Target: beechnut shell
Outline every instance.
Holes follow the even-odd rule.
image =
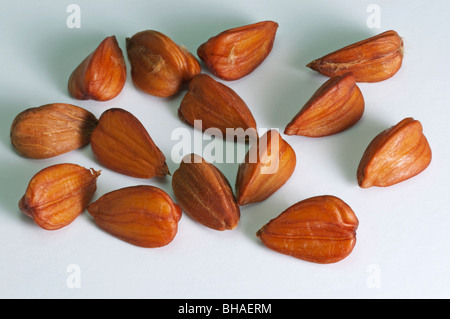
[[[106,101],[115,98],[122,90],[126,81],[126,65],[122,51],[119,46],[115,36],[105,38],[97,49],[88,56],[73,72],[70,77],[68,84],[69,93],[75,98],[81,100],[86,100],[91,99],[99,101]]]
[[[249,108],[239,95],[229,87],[215,80],[210,76],[206,74],[198,74],[191,81],[187,92],[181,102],[178,112],[180,119],[192,126],[196,127],[196,121],[200,121],[201,129],[224,137],[235,137],[238,139],[248,140],[256,137],[256,122]]]
[[[166,246],[172,241],[177,233],[178,227],[178,223],[181,217],[181,210],[179,206],[173,202],[169,195],[162,190],[156,187],[147,185],[140,185],[127,187],[110,192],[101,197],[87,207],[89,214],[93,217],[96,224],[110,234],[128,243],[141,247],[152,248]]]
[[[216,76],[224,80],[237,80],[247,75],[256,69],[267,57],[272,50],[278,25],[275,21],[263,21],[258,23],[242,26],[224,31],[208,40],[198,48],[197,53],[201,60],[203,60],[210,72]]]
[[[28,109],[18,114],[15,118],[10,129],[10,137],[12,145],[18,153],[25,157],[35,159],[44,159],[54,157],[82,147],[89,143],[91,134],[98,122],[96,117],[90,112],[80,107],[74,105],[61,103],[54,103]]]
[[[396,125],[382,132],[376,136],[368,146],[360,162],[357,172],[357,176],[358,184],[363,188],[374,186],[384,187],[396,184],[418,175],[428,167],[432,158],[432,152],[429,144],[423,133],[423,129],[420,122],[411,118],[405,118]]]
[[[100,117],[98,124],[92,133],[90,142],[92,151],[99,162],[108,168],[116,172],[133,177],[140,178],[164,177],[169,173],[165,156],[153,141],[146,129],[138,119],[128,111],[118,108],[112,108],[104,112]]]
[[[377,82],[385,80],[393,76],[401,68],[403,57],[403,39],[394,31],[390,30],[373,37],[358,42],[326,55],[309,63],[307,67],[329,77],[341,75],[349,72],[353,73],[357,82]]]
[[[264,245],[277,252],[295,257],[306,261],[323,264],[335,263],[347,257],[352,251],[356,243],[356,232],[359,222],[355,214],[349,205],[339,198],[329,195],[314,197],[298,202],[287,209],[278,216],[271,220],[258,231],[257,235]]]
[[[172,186],[177,202],[190,217],[201,224],[212,229],[221,231],[234,229],[238,224],[240,217],[240,210],[230,184],[222,172],[212,164],[204,160],[201,156],[194,154],[189,154],[184,157],[178,169],[173,173]]]
[[[195,75],[201,72],[201,68],[199,62],[186,48],[178,45],[171,39],[167,36],[157,31],[151,30],[146,30],[135,34],[130,38],[126,39],[127,52],[131,67],[131,74],[132,80],[136,87],[148,94],[161,97],[169,97],[179,92],[183,85],[191,79]]]
[[[359,121],[364,112],[365,104],[363,96],[358,86],[356,85],[354,76],[350,73],[334,77],[325,82],[314,94],[295,117],[291,121],[286,127],[284,133],[288,135],[299,135],[311,137],[320,137],[335,134],[344,131]]]
[[[239,205],[244,205],[263,201],[272,195],[286,183],[294,172],[296,165],[296,155],[294,150],[281,136],[276,130],[269,130],[252,145],[247,153],[243,163],[239,167],[236,182],[236,195]]]
[[[53,165],[42,170],[33,176],[29,183],[25,193],[19,203],[19,209],[26,215],[32,218],[39,227],[48,230],[54,230],[62,228],[70,224],[85,210],[92,198],[96,190],[96,182],[100,173],[92,169],[87,169],[78,165],[69,163]]]

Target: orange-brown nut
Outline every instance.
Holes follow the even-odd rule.
[[[194,220],[212,229],[221,231],[234,229],[238,224],[240,217],[240,210],[230,184],[221,171],[212,164],[207,162],[201,157],[195,154],[185,155],[178,169],[173,173],[172,186],[177,201],[184,211]]]
[[[127,187],[110,192],[104,195],[87,207],[89,214],[93,217],[96,224],[101,228],[112,235],[124,241],[137,246],[149,248],[160,247],[165,246],[172,242],[177,233],[178,227],[178,223],[181,217],[181,209],[177,204],[173,202],[169,195],[157,187],[145,185]]]
[[[349,72],[343,75],[332,77],[321,86],[286,127],[284,133],[288,135],[299,135],[311,137],[323,137],[341,132],[352,126],[359,121],[364,112],[365,104],[363,96],[358,86],[356,85],[354,76]]]
[[[206,74],[198,74],[191,81],[187,92],[181,102],[178,112],[180,119],[195,127],[195,121],[201,121],[201,128],[203,131],[215,129],[220,131],[212,133],[219,133],[224,137],[234,137],[248,140],[257,136],[256,126],[256,122],[250,110],[246,104],[237,93],[227,86],[215,80],[210,76]]]
[[[353,210],[344,201],[334,196],[327,195],[314,197],[298,202],[287,209],[278,216],[270,221],[257,232],[257,235],[265,246],[277,252],[295,257],[306,261],[323,264],[334,263],[340,261],[348,256],[352,251],[356,243],[356,232],[359,222]]]
[[[92,169],[87,169],[75,164],[66,163],[62,164],[58,164],[45,168],[32,177],[24,195],[19,202],[19,208],[25,215],[29,216],[42,228],[48,230],[55,230],[66,226],[75,220],[86,208],[93,196],[96,190],[96,182],[100,173]]]
[[[296,164],[296,155],[293,149],[281,136],[276,130],[269,130],[252,146],[247,153],[243,163],[239,167],[236,182],[236,195],[239,205],[244,205],[259,202],[265,200],[283,186],[288,180],[294,172]]]
[[[104,39],[98,47],[74,70],[69,79],[68,86],[69,93],[75,98],[81,100],[86,100],[91,99],[99,101],[105,101],[110,100],[119,95],[125,85],[127,72],[123,53],[119,46],[115,36],[111,36]]]
[[[249,74],[257,68],[267,57],[272,50],[278,25],[275,21],[264,21],[227,30],[211,38],[198,47],[197,53],[200,59],[204,61],[208,69],[216,76],[225,80],[237,80]]]
[[[138,178],[164,177],[169,173],[164,154],[161,151],[156,145],[143,125],[136,117],[126,110],[118,108],[113,108],[107,110],[101,115],[97,126],[94,130],[91,136],[91,148],[98,161],[107,168],[122,174]]]
[[[183,85],[187,82],[195,75],[201,72],[201,68],[198,61],[186,48],[179,46],[171,39],[158,31],[150,30],[135,33],[131,38],[126,38],[127,52],[131,67],[131,75],[133,82],[137,88],[148,94],[161,97],[168,97],[173,95],[180,91]]]
[[[88,144],[93,130],[97,124],[97,118],[90,112],[80,107],[74,105],[61,103],[54,103],[28,109],[18,114],[13,121],[10,130],[10,135],[11,143],[18,153],[25,157],[35,159],[42,159],[54,157],[82,147]]]
[[[387,187],[404,181],[417,175],[426,169],[431,162],[432,156],[432,152],[429,144],[423,133],[423,128],[420,122],[409,117],[404,119],[394,126],[385,130],[376,136],[368,146],[363,155],[357,171],[357,178],[359,186],[363,188],[367,188],[372,186]]]
[[[377,82],[385,80],[393,76],[400,69],[403,59],[403,40],[395,31],[391,30],[358,42],[328,54],[320,58],[309,63],[307,67],[329,77],[337,76],[349,72],[353,73],[357,82]]]

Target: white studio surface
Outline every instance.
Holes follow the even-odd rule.
[[[449,1],[287,1],[152,1],[10,1],[0,0],[1,67],[0,202],[0,298],[450,298],[450,241],[448,235],[450,227],[450,165],[449,117],[450,113],[449,66],[448,62],[450,21],[445,13],[450,11]],[[239,226],[233,231],[218,232],[197,224],[186,215],[181,218],[178,233],[173,242],[164,248],[146,249],[132,246],[100,230],[86,212],[65,228],[52,232],[41,229],[19,211],[17,203],[22,196],[31,177],[40,170],[53,164],[69,162],[102,170],[94,200],[107,192],[127,186],[145,184],[158,186],[173,196],[171,178],[143,180],[126,177],[102,167],[93,156],[89,146],[48,160],[32,160],[21,157],[12,148],[9,137],[10,125],[17,114],[27,108],[50,103],[70,103],[86,108],[98,117],[108,108],[117,107],[129,110],[140,120],[166,156],[170,172],[176,171],[178,164],[170,154],[179,141],[171,133],[181,128],[192,130],[178,119],[177,112],[183,93],[168,99],[149,96],[135,88],[131,81],[124,39],[142,30],[153,29],[164,33],[196,55],[197,47],[210,37],[230,28],[257,22],[271,19],[279,24],[273,51],[259,68],[243,79],[224,83],[236,91],[251,109],[260,129],[277,128],[281,131],[320,85],[328,79],[304,66],[309,62],[341,47],[391,29],[395,30],[404,38],[405,52],[402,68],[394,77],[383,82],[358,84],[365,98],[366,108],[362,119],[353,128],[333,136],[315,139],[296,136],[283,136],[296,151],[297,165],[293,176],[280,190],[264,202],[243,207]],[[294,203],[313,196],[326,194],[338,196],[351,206],[359,219],[356,247],[347,258],[335,264],[323,265],[310,263],[277,253],[263,246],[255,234],[259,228]],[[356,180],[356,169],[367,144],[380,132],[406,117],[413,117],[421,122],[433,152],[433,162],[423,173],[403,183],[387,188],[359,189]],[[125,56],[128,69],[127,83],[119,96],[109,102],[77,101],[67,93],[67,80],[73,70],[105,37],[116,35]],[[216,163],[233,186],[241,156],[232,163]],[[67,23],[72,2],[80,8],[80,28],[70,28]]]

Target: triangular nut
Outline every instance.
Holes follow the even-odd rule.
[[[359,186],[363,188],[367,188],[373,186],[385,187],[399,183],[417,175],[426,169],[430,164],[432,157],[432,152],[429,144],[423,133],[423,129],[420,122],[410,117],[404,119],[394,126],[385,130],[376,136],[368,146],[360,162],[357,172],[357,178]]]
[[[90,141],[92,152],[100,163],[106,167],[114,171],[128,176],[147,179],[155,176],[160,177],[166,176],[169,172],[165,156],[154,142],[145,128],[139,120],[132,114],[124,109],[116,108],[112,108],[105,111],[100,117],[98,124],[92,133]]]
[[[228,138],[234,138],[238,140],[246,141],[257,138],[256,122],[250,110],[247,105],[237,93],[229,87],[215,80],[210,76],[206,74],[200,74],[195,76],[191,81],[187,92],[182,100],[178,111],[178,115],[181,120],[198,129],[196,121],[201,124],[201,131]]]
[[[364,112],[365,104],[363,96],[358,86],[356,85],[355,78],[352,73],[347,73],[340,76],[333,77],[324,83],[313,95],[286,127],[284,133],[288,135],[298,135],[310,137],[320,137],[332,135],[343,131],[351,127],[359,121]]]
[[[307,67],[329,77],[337,76],[349,72],[353,73],[357,82],[377,82],[385,80],[395,75],[402,65],[403,57],[403,41],[396,31],[390,30],[347,46],[324,56],[309,63]]]
[[[263,201],[272,195],[286,183],[294,172],[296,165],[296,155],[294,150],[281,136],[277,130],[269,130],[252,146],[247,153],[243,163],[239,167],[236,182],[236,195],[239,205],[244,205]]]

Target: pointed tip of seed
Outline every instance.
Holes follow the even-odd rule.
[[[26,205],[25,194],[20,200],[18,204],[19,208],[20,211],[25,215],[29,217],[33,218],[32,213],[29,208],[27,204]]]
[[[102,170],[98,170],[98,171],[92,168],[90,168],[90,170],[93,176],[95,176],[95,178],[96,178],[101,175]]]
[[[311,62],[306,65],[306,67],[307,67],[313,70],[317,70],[318,64],[319,64],[318,60],[315,60]]]
[[[358,179],[358,185],[362,188],[370,188],[370,187],[374,186],[372,182],[368,181],[364,176],[358,176],[357,181]]]
[[[171,172],[170,171],[166,162],[165,162],[162,167],[161,170],[160,175],[161,173],[162,177],[166,176],[167,175],[172,176]]]
[[[256,235],[259,239],[261,237],[267,226],[267,224],[263,225],[256,233]]]
[[[285,128],[284,132],[282,132],[286,135],[294,135],[295,133],[292,127],[292,125],[290,122]]]
[[[86,208],[87,212],[93,217],[95,217],[97,215],[98,211],[98,204],[97,202],[93,202],[89,204]]]

